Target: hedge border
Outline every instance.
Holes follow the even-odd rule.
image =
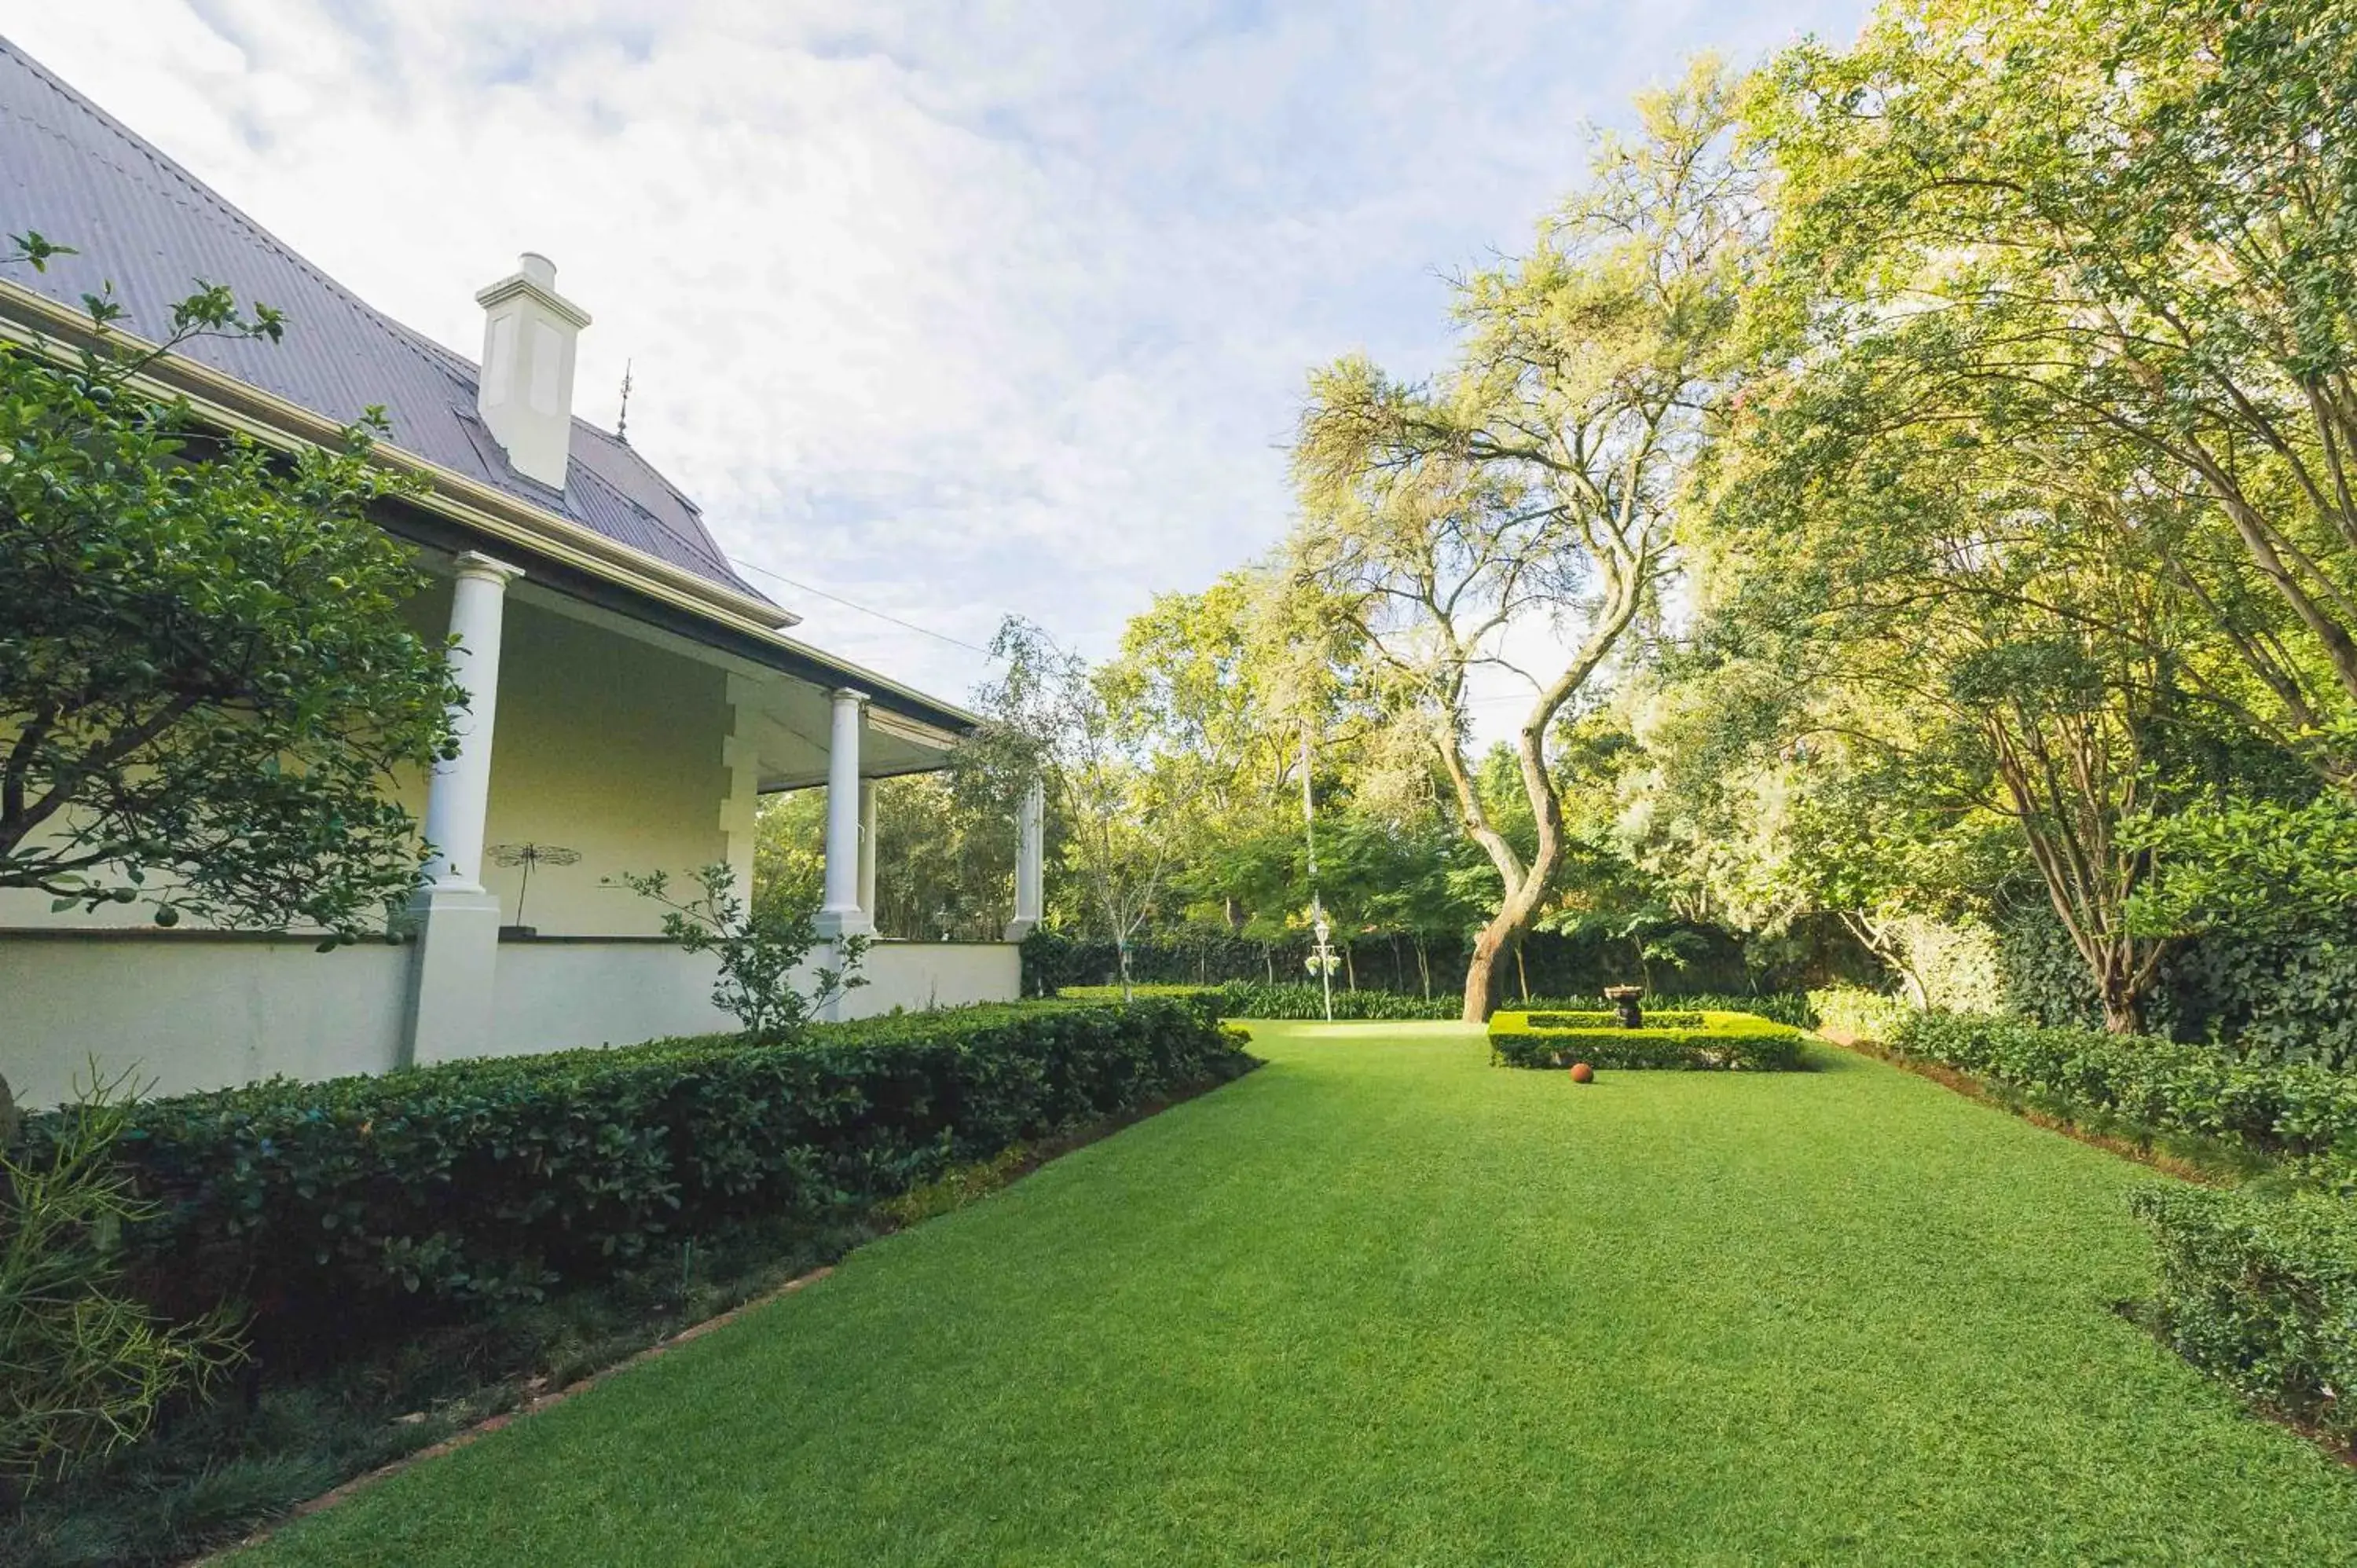
[[[2065,1115],[2110,1119],[2157,1133],[2181,1134],[2243,1151],[2300,1179],[2357,1196],[2357,1076],[2313,1064],[2243,1061],[2222,1047],[2035,1026],[1992,1015],[1912,1014],[1889,1031],[1885,1046],[1900,1058],[1934,1064],[2050,1105]]]
[[[2263,1411],[2318,1434],[2350,1457],[2357,1443],[2357,1205],[2315,1193],[2276,1198],[2197,1187],[2152,1187],[2131,1194],[2131,1208],[2152,1230],[2159,1251],[2160,1283],[2153,1326],[2188,1361],[2225,1381]]]
[[[167,1313],[195,1313],[228,1298],[247,1304],[262,1334],[307,1335],[306,1323],[365,1327],[538,1296],[554,1286],[608,1278],[683,1238],[748,1218],[824,1214],[895,1195],[949,1168],[1248,1071],[1256,1062],[1201,1000],[1148,998],[1126,1006],[1004,1004],[818,1026],[801,1043],[756,1047],[733,1036],[665,1040],[631,1047],[457,1061],[378,1076],[303,1084],[285,1080],[139,1104],[119,1154],[160,1215],[124,1237],[131,1279],[145,1297]],[[38,1144],[69,1112],[27,1120],[22,1139]]]

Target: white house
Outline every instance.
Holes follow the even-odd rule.
[[[45,897],[0,891],[0,1069],[28,1104],[59,1099],[75,1076],[132,1068],[167,1092],[285,1074],[307,1079],[459,1057],[624,1043],[729,1025],[709,1004],[712,966],[662,940],[651,905],[604,882],[619,874],[728,862],[749,887],[756,801],[767,790],[828,789],[824,928],[864,932],[873,901],[873,779],[937,768],[972,716],[790,636],[795,618],[737,576],[687,498],[620,438],[572,414],[575,345],[591,317],[558,291],[554,265],[534,254],[480,291],[485,341],[480,367],[379,314],[6,42],[0,40],[0,232],[38,231],[81,252],[0,280],[0,336],[68,342],[88,323],[80,298],[110,280],[135,334],[204,278],[285,313],[283,346],[202,340],[158,366],[155,380],[212,421],[279,445],[325,440],[378,403],[393,422],[380,458],[424,479],[423,497],[383,516],[436,580],[414,607],[422,628],[457,634],[459,675],[471,695],[459,759],[401,790],[436,850],[411,940],[318,952],[300,935],[156,929],[135,910],[52,915]],[[848,1013],[1012,998],[1019,983],[1014,945],[1039,910],[1037,795],[1023,817],[1014,913],[1006,943],[876,943]],[[578,858],[532,869],[526,930],[515,907],[525,868],[500,865],[500,846],[558,845]]]

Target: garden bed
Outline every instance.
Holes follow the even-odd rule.
[[[133,1240],[143,1283],[182,1305],[201,1304],[236,1260],[253,1271],[246,1302],[257,1351],[241,1387],[206,1407],[173,1409],[156,1434],[0,1510],[0,1562],[32,1564],[167,1563],[235,1538],[305,1499],[646,1350],[892,1230],[972,1201],[1051,1158],[1258,1065],[1200,1004],[1165,1000],[1133,1006],[986,1007],[823,1027],[802,1045],[754,1048],[730,1037],[443,1066],[407,1074],[177,1098],[142,1106],[124,1156],[172,1206],[163,1226]],[[619,1201],[652,1170],[617,1159],[606,1206],[591,1201],[600,1149],[671,1147],[662,1129],[708,1136],[697,1153],[740,1173],[727,1201],[693,1193],[640,1212]],[[488,1172],[472,1209],[447,1176],[415,1182],[439,1203],[404,1194],[402,1151],[437,1150],[445,1171]],[[517,1195],[544,1184],[542,1237],[512,1229]],[[348,1215],[384,1247],[382,1267],[333,1240]],[[727,1126],[671,1115],[684,1106],[716,1106],[732,1092],[744,1097]],[[417,1255],[476,1262],[404,1279],[399,1262]],[[538,1267],[488,1265],[526,1245]],[[307,1244],[297,1227],[322,1215],[338,1219]],[[29,1142],[56,1125],[37,1118]]]

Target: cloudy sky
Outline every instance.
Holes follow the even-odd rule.
[[[1403,373],[1430,369],[1448,349],[1444,272],[1515,249],[1582,167],[1584,127],[1623,120],[1629,96],[1706,47],[1740,60],[1804,32],[1846,38],[1864,15],[1861,0],[1256,4],[1244,0],[0,0],[0,30],[376,306],[473,357],[482,332],[472,294],[533,248],[555,259],[561,289],[596,317],[581,345],[577,408],[610,427],[625,360],[633,364],[630,439],[699,499],[725,547],[772,596],[803,613],[808,639],[952,698],[969,691],[1000,616],[1019,612],[1096,654],[1156,590],[1195,587],[1274,542],[1291,515],[1283,452],[1309,367],[1358,349]]]

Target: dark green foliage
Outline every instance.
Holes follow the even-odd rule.
[[[1041,925],[1029,932],[1019,944],[1020,990],[1024,997],[1054,998],[1064,986],[1092,983],[1086,967],[1077,961],[1077,943],[1063,931]]]
[[[2273,931],[2252,935],[2213,929],[2182,940],[2167,960],[2147,1012],[2152,1029],[2181,1040],[2224,1039],[2239,1056],[2287,1062],[2310,1061],[2341,1068],[2357,1067],[2357,929],[2339,921],[2295,932]],[[1997,923],[2001,981],[2007,1010],[2050,1026],[2101,1027],[2102,1011],[2083,964],[2050,910],[2031,908],[2011,913]]]
[[[2357,1207],[2320,1194],[2272,1199],[2237,1192],[2171,1186],[2136,1192],[2130,1205],[2154,1230],[2162,1260],[2157,1326],[2187,1359],[2220,1377],[2269,1412],[2319,1429],[2345,1447],[2357,1443]]]
[[[1741,938],[1716,928],[1672,923],[1648,929],[1643,944],[1600,929],[1532,931],[1524,939],[1519,970],[1511,955],[1501,961],[1506,979],[1503,1004],[1520,1004],[1524,976],[1533,996],[1597,995],[1606,984],[1647,983],[1641,946],[1674,947],[1686,958],[1683,968],[1652,960],[1650,988],[1663,996],[1744,994],[1752,989],[1797,992],[1809,986],[1874,977],[1877,965],[1836,922],[1821,921],[1787,939]],[[1189,929],[1139,936],[1130,944],[1131,973],[1135,983],[1215,984],[1232,981],[1296,983],[1307,977],[1308,933],[1279,941],[1265,941],[1216,929]],[[1404,936],[1338,933],[1335,942],[1348,941],[1358,989],[1423,994],[1426,970],[1432,994],[1461,997],[1469,942],[1435,938],[1425,943],[1425,969],[1420,970],[1415,942]],[[1118,960],[1112,942],[1056,933],[1038,950],[1060,984],[1098,985],[1118,981]],[[1345,972],[1337,972],[1337,990],[1348,988]],[[1026,962],[1027,995],[1033,971]]]
[[[1937,1064],[2024,1092],[2067,1112],[2095,1112],[2145,1129],[2222,1141],[2283,1165],[2302,1176],[2344,1186],[2357,1185],[2357,1078],[2311,1064],[2240,1060],[2216,1047],[2074,1029],[2050,1028],[1986,1016],[1921,1014],[1906,1020],[1885,1043],[1903,1056]]]
[[[1663,997],[1662,1002],[1674,1004],[1682,1010],[1746,1014],[1803,1030],[1814,1028],[1819,1021],[1807,993],[1800,992],[1775,992],[1758,994],[1714,993],[1682,993]],[[1645,1015],[1650,1022],[1653,1015],[1649,1008]]]
[[[178,1563],[230,1543],[345,1480],[447,1438],[478,1422],[615,1363],[837,1258],[876,1234],[872,1222],[856,1213],[759,1221],[668,1245],[597,1283],[356,1348],[324,1367],[263,1371],[246,1399],[222,1398],[197,1408],[178,1409],[149,1437],[27,1497],[13,1516],[0,1508],[0,1561],[14,1568],[82,1568]]]
[[[156,403],[132,383],[154,356],[127,349],[110,328],[120,307],[93,297],[94,345],[66,364],[50,349],[0,348],[0,886],[46,891],[58,906],[148,903],[162,925],[189,915],[226,922],[320,928],[331,942],[364,933],[415,883],[420,859],[415,823],[384,787],[395,769],[427,768],[452,748],[447,711],[461,698],[440,649],[410,629],[402,605],[425,584],[410,549],[380,528],[372,510],[413,488],[368,458],[381,419],[351,427],[339,443],[287,456],[199,426],[185,407]],[[223,287],[203,287],[163,323],[141,323],[170,348],[201,336],[277,341],[280,319],[260,306],[247,320]],[[56,251],[36,234],[16,239],[17,257],[37,265]]]
[[[1258,983],[1232,981],[1211,990],[1223,1016],[1278,1020],[1317,1020],[1326,1017],[1326,997],[1319,985],[1313,983]],[[1334,1020],[1438,1020],[1458,1018],[1464,1008],[1461,994],[1440,994],[1430,997],[1374,990],[1350,990],[1337,985],[1331,996]]]
[[[1794,1071],[1806,1067],[1802,1032],[1755,1015],[1727,1012],[1656,1014],[1644,1028],[1622,1029],[1608,1013],[1501,1011],[1491,1018],[1488,1034],[1493,1062],[1502,1066],[1557,1069],[1581,1061],[1597,1068],[1652,1069]]]
[[[2248,938],[2213,931],[2189,940],[2175,955],[2164,978],[2165,1017],[2171,1033],[2182,1038],[2218,1037],[2229,1040],[2240,1057],[2286,1062],[2315,1062],[2344,1069],[2357,1069],[2357,934],[2338,926],[2295,934]]]
[[[1318,984],[1307,983],[1266,983],[1232,982],[1211,989],[1224,1017],[1308,1021],[1324,1018],[1325,1000]],[[1334,1020],[1452,1020],[1461,1016],[1462,997],[1453,993],[1431,997],[1365,989],[1350,991],[1338,987],[1331,995]],[[1813,1027],[1815,1019],[1804,994],[1786,993],[1755,996],[1708,993],[1664,998],[1688,1012],[1746,1012],[1800,1028]],[[1577,998],[1534,996],[1523,1005],[1523,1010],[1572,1011],[1601,1008],[1601,996]]]
[[[677,1240],[741,1218],[818,1212],[899,1192],[953,1166],[1247,1068],[1252,1060],[1200,1003],[1156,998],[1127,1006],[988,1007],[820,1026],[806,1044],[762,1047],[725,1036],[672,1040],[630,1048],[463,1062],[309,1085],[283,1082],[141,1104],[117,1149],[161,1214],[129,1239],[138,1279],[160,1305],[191,1311],[233,1296],[252,1303],[262,1337],[326,1322],[350,1333],[376,1316],[412,1316],[417,1310],[536,1298],[553,1286],[600,1278]],[[67,1131],[53,1116],[27,1122],[36,1145]]]
[[[2086,964],[2051,909],[2040,904],[2006,911],[1993,923],[1997,940],[1999,983],[2006,1010],[2047,1026],[2101,1029],[2104,1022],[2100,998]],[[2150,1009],[2157,1019],[2169,1015],[2165,980]]]

